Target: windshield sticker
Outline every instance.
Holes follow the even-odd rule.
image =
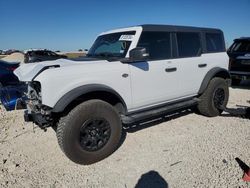
[[[121,35],[120,39],[118,40],[121,41],[132,41],[134,36],[135,35]]]

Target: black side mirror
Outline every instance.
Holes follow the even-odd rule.
[[[146,60],[149,56],[149,54],[147,53],[145,48],[141,47],[137,47],[137,48],[132,49],[129,53],[130,60],[135,61],[142,61]]]

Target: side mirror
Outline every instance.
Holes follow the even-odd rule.
[[[135,61],[142,61],[146,60],[149,56],[149,54],[147,53],[145,48],[141,47],[138,47],[133,49],[129,52],[129,56],[130,60]]]

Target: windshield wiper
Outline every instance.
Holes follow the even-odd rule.
[[[91,54],[87,54],[87,57],[96,58],[105,59],[110,60],[114,59],[121,58],[118,54],[116,54],[109,52],[99,52],[101,53]]]
[[[103,52],[99,53],[93,55],[95,56],[102,57],[114,57],[116,56],[112,53],[108,52]]]
[[[97,55],[93,54],[86,54],[86,57],[95,57]]]

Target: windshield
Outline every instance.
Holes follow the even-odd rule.
[[[87,56],[94,57],[114,57],[125,58],[127,52],[130,46],[132,41],[135,34],[135,31],[130,31],[128,32],[124,32],[108,34],[99,36],[96,40],[93,45],[90,49],[87,55]]]
[[[235,42],[231,48],[231,51],[234,52],[241,52],[245,53],[246,52],[250,52],[250,41],[239,41]]]

